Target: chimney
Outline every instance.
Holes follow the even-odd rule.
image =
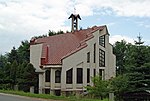
[[[82,20],[81,19],[81,18],[79,14],[71,14],[69,18],[68,19],[72,18],[70,19],[72,19],[72,23],[71,26],[72,24],[71,32],[73,32],[77,30],[78,30],[78,19]]]

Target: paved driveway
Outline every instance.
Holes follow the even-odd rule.
[[[0,93],[0,101],[58,101],[58,100],[47,100],[47,99],[40,99],[40,98],[31,98],[31,97],[18,96],[20,95],[4,94],[4,93]],[[59,101],[60,101],[60,100]]]

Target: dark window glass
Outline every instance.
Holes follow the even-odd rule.
[[[99,70],[99,76],[103,77],[102,76],[102,71],[104,70],[100,69]]]
[[[99,49],[99,67],[105,67],[105,52],[103,50]]]
[[[45,73],[45,82],[50,82],[50,70],[46,70]]]
[[[66,74],[66,83],[68,84],[72,84],[72,73],[73,69],[71,69],[67,71]]]
[[[94,45],[94,61],[93,61],[95,64],[96,60],[96,42]]]
[[[59,90],[55,90],[55,94],[56,96],[60,96],[61,95],[61,91]]]
[[[90,61],[90,52],[88,52],[87,55],[87,63],[91,62]]]
[[[61,71],[60,70],[56,70],[55,73],[55,83],[60,83],[61,81]]]
[[[105,47],[105,35],[101,36],[99,38],[99,45],[100,45],[104,47]]]
[[[90,83],[90,69],[88,67],[87,72],[87,83]]]
[[[94,78],[96,75],[96,69],[94,69]]]
[[[45,94],[50,94],[50,89],[45,89]]]
[[[77,82],[78,84],[83,83],[83,69],[81,68],[77,68]]]

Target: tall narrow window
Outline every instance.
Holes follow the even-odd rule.
[[[94,78],[96,75],[96,69],[94,69]]]
[[[90,83],[90,69],[88,67],[87,72],[87,83]]]
[[[83,69],[81,68],[77,68],[77,84],[79,84],[83,83]]]
[[[60,70],[56,70],[55,73],[55,83],[60,83],[61,81],[61,71]]]
[[[96,60],[96,42],[94,45],[94,55],[93,53],[94,57],[94,61],[93,61],[95,64]]]
[[[99,76],[103,77],[102,76],[102,71],[104,70],[100,69],[99,70]]]
[[[73,69],[71,69],[67,71],[66,74],[66,83],[68,84],[72,84],[72,73]]]
[[[99,49],[99,67],[105,67],[105,52],[103,50]]]
[[[105,35],[101,36],[99,38],[99,45],[100,45],[104,47],[105,47]]]
[[[46,70],[45,73],[45,82],[50,82],[50,70]]]
[[[90,63],[90,52],[88,52],[87,55],[87,63]]]

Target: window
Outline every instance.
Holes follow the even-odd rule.
[[[100,69],[99,70],[99,76],[103,77],[102,76],[102,71],[104,70]]]
[[[45,94],[50,94],[50,89],[45,89]]]
[[[87,72],[87,83],[90,83],[90,69],[88,67]]]
[[[94,78],[96,75],[96,69],[94,69]]]
[[[45,82],[50,82],[50,70],[46,70],[45,73]]]
[[[66,83],[68,84],[72,84],[72,73],[73,69],[71,69],[67,71],[66,74]]]
[[[81,68],[77,68],[77,83],[79,84],[83,83],[83,69]]]
[[[103,50],[99,49],[99,67],[105,67],[105,52]]]
[[[87,55],[87,63],[91,62],[90,61],[90,52],[88,52]]]
[[[55,94],[56,96],[60,96],[61,95],[61,91],[59,90],[55,90]]]
[[[99,38],[99,45],[100,45],[104,47],[105,47],[105,35],[101,36]]]
[[[93,61],[95,64],[96,60],[96,42],[94,45],[94,61]]]
[[[55,83],[60,83],[61,81],[61,71],[60,70],[56,70],[55,73]]]

